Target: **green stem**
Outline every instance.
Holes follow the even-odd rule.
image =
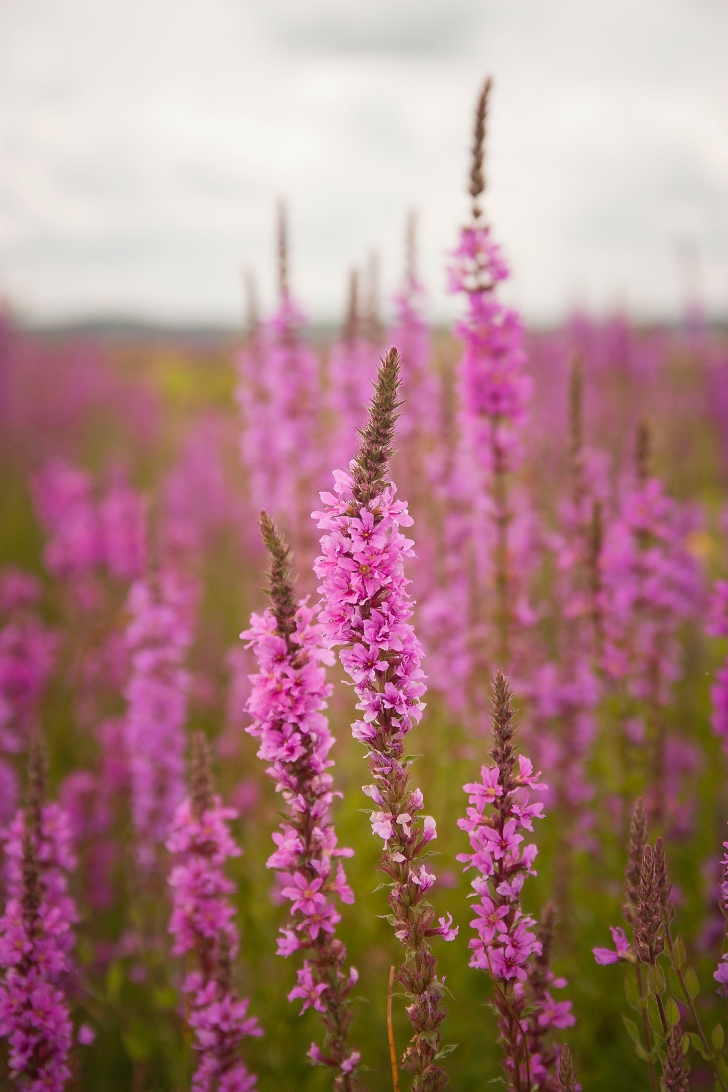
[[[652,1034],[647,1011],[646,998],[641,968],[638,964],[636,968],[638,988],[639,995],[641,1003],[640,1007],[642,1015],[643,1029],[647,1051],[651,1053],[653,1045]],[[658,1092],[657,1078],[654,1063],[651,1059],[647,1064],[649,1072],[650,1082],[652,1092]]]

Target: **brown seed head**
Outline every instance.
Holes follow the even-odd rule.
[[[374,386],[374,394],[369,406],[367,425],[360,432],[359,448],[352,473],[354,483],[353,496],[355,504],[359,507],[366,505],[383,491],[388,482],[389,465],[392,454],[396,422],[398,418],[397,410],[401,403],[398,399],[400,379],[400,359],[396,348],[391,348],[381,363]]]
[[[634,909],[639,901],[639,891],[643,852],[647,837],[647,823],[643,800],[638,798],[635,805],[631,821],[627,864],[625,870],[625,903],[623,907],[623,913],[625,918],[630,924],[634,924]]]
[[[491,705],[492,735],[491,759],[501,772],[501,783],[505,792],[510,791],[516,760],[515,748],[512,742],[516,727],[512,705],[512,696],[508,680],[501,670],[497,670],[493,679]]]
[[[478,199],[486,189],[486,183],[484,169],[485,144],[487,129],[488,100],[492,85],[492,78],[488,77],[479,96],[476,106],[472,159],[469,187],[469,194],[473,200],[472,207],[473,220],[477,221],[480,217],[482,210]]]
[[[282,301],[287,298],[289,290],[288,240],[287,217],[286,205],[283,201],[279,201],[277,211],[277,243],[278,265],[279,293]]]
[[[635,464],[637,479],[640,486],[644,485],[651,475],[652,453],[652,438],[649,423],[643,419],[637,425],[635,440]]]
[[[654,851],[648,843],[643,850],[638,902],[634,910],[634,941],[637,954],[641,962],[655,966],[658,957],[664,949],[663,916],[655,864]]]
[[[292,571],[292,551],[266,511],[262,510],[259,517],[261,534],[270,558],[269,581],[268,591],[279,634],[287,640],[295,629],[295,615],[297,607]]]

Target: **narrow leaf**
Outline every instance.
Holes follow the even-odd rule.
[[[694,1000],[699,992],[699,984],[697,976],[692,967],[688,967],[683,975],[686,987],[691,1000]]]

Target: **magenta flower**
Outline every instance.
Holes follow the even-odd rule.
[[[405,503],[396,499],[396,487],[387,478],[399,378],[399,362],[396,350],[391,350],[379,371],[368,422],[351,473],[334,471],[335,493],[321,493],[324,509],[313,514],[324,534],[314,570],[321,579],[322,608],[320,618],[328,645],[344,645],[339,658],[352,679],[363,719],[352,726],[353,736],[369,745],[368,763],[376,784],[364,789],[379,807],[371,813],[372,832],[384,843],[379,867],[393,880],[389,901],[396,935],[407,951],[407,962],[397,974],[410,999],[407,1012],[415,1033],[402,1062],[415,1075],[414,1092],[433,1092],[443,1087],[447,1077],[435,1058],[441,1048],[438,1027],[444,1018],[440,984],[435,976],[435,960],[424,938],[437,935],[451,940],[457,932],[445,918],[435,926],[433,910],[424,899],[424,885],[414,879],[416,859],[436,836],[435,820],[421,815],[423,800],[421,791],[410,789],[408,764],[404,757],[405,737],[422,717],[425,686],[420,646],[411,623],[412,606],[404,573],[404,558],[412,555],[412,544],[399,529],[413,524]],[[383,618],[396,639],[370,641],[381,633]]]
[[[301,1014],[311,1006],[318,1011],[324,1013],[328,1010],[321,998],[323,994],[328,988],[325,982],[315,982],[310,961],[304,961],[303,968],[297,971],[298,984],[288,993],[288,1000],[293,1001],[297,999],[303,999],[303,1004],[301,1010]]]
[[[8,1065],[11,1078],[29,1092],[62,1092],[71,1075],[67,1060],[74,1035],[63,983],[71,968],[70,953],[74,943],[72,928],[77,919],[75,906],[67,891],[67,873],[76,865],[70,846],[68,820],[57,804],[42,804],[43,780],[41,756],[31,752],[31,796],[29,810],[18,812],[7,833],[5,845],[8,900],[0,924],[0,1037],[7,1038],[9,1047]]]
[[[347,1045],[350,1022],[349,998],[358,973],[345,970],[346,948],[334,934],[340,919],[333,897],[345,903],[354,902],[340,858],[353,855],[350,849],[339,847],[330,815],[334,794],[329,753],[334,742],[324,712],[332,688],[326,681],[325,668],[334,658],[325,645],[316,613],[302,599],[297,605],[291,578],[290,553],[266,513],[261,513],[261,531],[271,557],[270,588],[272,607],[261,615],[253,614],[250,629],[240,635],[255,652],[260,672],[251,676],[252,688],[247,707],[255,721],[247,730],[260,741],[259,757],[268,763],[268,771],[289,812],[272,838],[277,848],[267,862],[285,882],[280,895],[290,901],[290,919],[278,939],[278,954],[288,956],[300,950],[309,953],[288,1000],[304,999],[303,1010],[311,1006],[321,1013],[326,1033],[322,1050],[312,1044],[309,1057],[338,1071],[334,1086],[342,1092],[352,1092],[357,1086],[354,1059],[360,1056]]]
[[[549,970],[543,939],[534,933],[535,920],[521,912],[521,892],[525,878],[532,874],[537,848],[534,844],[523,846],[522,830],[532,830],[532,819],[542,817],[542,804],[529,805],[529,791],[545,791],[528,758],[516,756],[512,738],[515,730],[508,683],[499,671],[494,680],[492,767],[482,767],[482,782],[465,785],[470,805],[466,818],[459,821],[459,827],[468,833],[472,852],[457,857],[469,868],[474,866],[480,874],[471,882],[477,901],[471,926],[477,934],[470,942],[472,967],[487,971],[497,984],[494,1000],[509,1082],[523,1072],[527,1087],[537,1080],[540,1066],[544,1076],[553,1075],[555,1053],[552,1047],[545,1054],[542,1039],[549,1029],[570,1026],[574,1021],[570,1002],[555,1003],[546,987],[560,985]]]
[[[248,1000],[238,998],[233,991],[230,970],[239,948],[239,935],[233,919],[235,911],[228,898],[236,888],[224,874],[224,861],[241,853],[231,836],[226,823],[237,815],[233,809],[223,807],[219,797],[212,794],[205,737],[195,737],[190,793],[177,808],[166,844],[176,860],[168,879],[173,891],[173,907],[169,928],[174,940],[173,953],[188,956],[188,971],[182,988],[190,1006],[189,1025],[194,1031],[193,1045],[199,1059],[192,1083],[193,1092],[217,1092],[218,1088],[247,1092],[257,1083],[238,1054],[243,1037],[263,1035],[256,1020],[247,1016]]]
[[[128,704],[125,731],[131,777],[132,815],[137,836],[139,861],[146,870],[153,866],[157,846],[164,842],[176,809],[184,794],[184,726],[187,714],[188,673],[182,664],[192,639],[195,592],[193,587],[170,567],[160,573],[156,581],[139,580],[132,586],[129,598],[130,621],[126,634],[127,645],[131,651],[131,673],[125,692]]]
[[[598,965],[607,965],[616,963],[621,959],[629,959],[630,955],[630,944],[622,927],[610,927],[610,931],[612,935],[615,945],[615,949],[601,948],[593,948],[593,954]]]
[[[237,395],[245,421],[241,439],[241,457],[248,472],[250,495],[253,511],[266,507],[277,515],[286,513],[297,531],[306,526],[306,507],[319,462],[318,415],[321,399],[319,387],[319,366],[316,356],[302,335],[306,320],[289,287],[285,214],[281,206],[279,218],[279,282],[280,300],[278,309],[263,330],[255,324],[250,341],[238,358],[240,380]]]

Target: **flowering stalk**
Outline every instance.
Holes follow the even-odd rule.
[[[237,812],[221,805],[220,797],[213,794],[206,740],[200,732],[194,737],[189,796],[177,808],[166,845],[180,860],[171,870],[169,882],[173,890],[173,908],[169,929],[174,939],[173,952],[178,955],[187,955],[189,971],[182,986],[188,1005],[188,1022],[194,1033],[193,1044],[199,1059],[192,1081],[193,1092],[248,1092],[256,1085],[256,1077],[250,1074],[239,1054],[239,1046],[245,1036],[259,1036],[263,1034],[255,1018],[246,1016],[250,1001],[237,997],[232,984],[232,965],[239,948],[239,935],[233,920],[236,911],[227,898],[235,889],[234,884],[224,876],[224,861],[241,853],[229,833],[227,821],[235,817]]]
[[[549,967],[556,921],[555,906],[547,903],[535,933],[542,950],[535,953],[529,962],[527,982],[525,986],[516,982],[516,990],[525,992],[530,1010],[527,1019],[527,1032],[531,1074],[535,1086],[547,1092],[557,1092],[557,1055],[555,1043],[549,1042],[549,1033],[558,1028],[562,1029],[575,1025],[575,1017],[571,1014],[571,1001],[554,1001],[550,989],[563,988],[568,984],[564,978],[557,978]]]
[[[37,721],[38,704],[55,665],[58,636],[43,624],[36,611],[42,592],[40,581],[19,569],[7,567],[0,574],[0,613],[3,623],[0,629],[0,756],[12,755],[27,750]],[[16,774],[11,764],[0,757],[0,823],[5,824],[12,818],[17,794]]]
[[[612,522],[604,542],[602,558],[604,622],[603,672],[619,689],[627,710],[635,709],[644,716],[646,732],[646,770],[649,787],[649,810],[656,823],[664,825],[668,818],[666,729],[665,710],[671,699],[672,685],[679,675],[681,649],[678,640],[679,626],[694,614],[701,597],[699,566],[685,545],[689,534],[696,529],[695,513],[666,495],[661,481],[650,474],[649,433],[644,425],[637,432],[636,485],[623,493],[617,518]]]
[[[0,1035],[10,1041],[9,1068],[12,1079],[27,1092],[61,1092],[71,1076],[68,1061],[73,1031],[62,983],[70,968],[69,956],[74,942],[72,927],[77,918],[74,904],[67,892],[67,874],[76,864],[70,849],[69,827],[63,811],[56,805],[43,803],[44,780],[40,750],[38,745],[31,754],[29,807],[18,812],[8,831],[6,844],[8,901],[0,926]]]
[[[390,879],[390,921],[405,950],[405,960],[396,977],[409,999],[407,1011],[414,1033],[402,1065],[414,1074],[413,1092],[438,1092],[448,1079],[438,1062],[443,1056],[439,1028],[445,1016],[441,998],[444,984],[436,978],[436,961],[427,939],[438,934],[451,940],[456,934],[450,915],[435,924],[434,910],[424,897],[436,880],[418,860],[436,835],[435,820],[423,814],[423,794],[410,788],[410,763],[404,754],[406,736],[422,716],[425,687],[420,645],[410,621],[412,602],[406,590],[403,563],[413,546],[398,529],[412,524],[405,502],[395,500],[396,486],[390,481],[389,468],[396,417],[400,365],[397,350],[391,349],[379,370],[368,419],[351,472],[334,471],[336,494],[321,493],[324,510],[313,514],[325,531],[314,570],[322,581],[323,608],[320,618],[329,645],[343,645],[339,659],[353,681],[362,718],[352,725],[353,736],[368,747],[367,761],[375,783],[364,788],[377,807],[371,814],[372,831],[384,842],[379,866]]]
[[[287,881],[281,894],[291,901],[291,920],[279,939],[279,954],[286,956],[300,950],[308,954],[288,1000],[303,999],[301,1013],[311,1006],[320,1013],[325,1032],[323,1047],[312,1044],[309,1054],[313,1063],[327,1065],[336,1071],[334,1087],[342,1092],[351,1092],[360,1087],[356,1073],[361,1054],[347,1044],[351,1018],[349,999],[358,975],[355,969],[345,970],[346,947],[334,934],[340,918],[332,896],[337,895],[346,904],[354,901],[340,860],[334,875],[332,859],[353,855],[351,849],[339,848],[330,813],[334,795],[329,752],[334,742],[324,712],[331,691],[323,665],[334,661],[331,652],[325,648],[315,613],[304,600],[296,601],[292,577],[290,551],[265,511],[260,516],[261,533],[271,560],[269,579],[271,606],[262,616],[253,614],[250,629],[241,635],[254,650],[261,673],[250,677],[254,687],[247,706],[255,721],[247,730],[260,740],[259,757],[270,763],[268,770],[289,811],[273,838],[278,847],[267,862]]]
[[[461,443],[477,484],[485,490],[486,516],[485,538],[489,555],[487,562],[492,589],[495,636],[493,658],[503,668],[511,660],[513,628],[523,610],[523,589],[517,588],[517,568],[514,564],[513,524],[516,514],[509,488],[509,477],[521,460],[520,430],[525,423],[531,383],[524,370],[523,326],[517,313],[501,304],[494,290],[510,274],[497,245],[492,241],[490,228],[483,224],[480,200],[486,188],[483,167],[488,101],[492,83],[488,78],[477,103],[470,187],[472,202],[472,223],[462,230],[450,272],[450,291],[465,294],[467,314],[455,327],[466,348],[458,367]]]
[[[662,1082],[668,1089],[667,1078],[675,1079],[676,1058],[670,1038],[679,1022],[680,1014],[676,999],[669,995],[665,999],[666,979],[659,959],[664,953],[671,965],[671,984],[676,983],[677,999],[691,1014],[697,1034],[692,1036],[693,1043],[713,1069],[717,1087],[728,1092],[728,1072],[720,1055],[708,1042],[695,1005],[699,984],[694,970],[686,964],[685,944],[680,936],[673,938],[670,926],[674,915],[663,840],[659,837],[653,847],[646,843],[646,819],[642,801],[638,799],[632,819],[625,887],[624,918],[633,928],[634,939],[632,945],[621,928],[611,927],[616,949],[594,948],[595,961],[602,965],[621,963],[636,967],[636,990],[626,983],[627,995],[633,1008],[641,1013],[643,1028],[642,1037],[633,1022],[625,1017],[625,1024],[641,1058],[648,1063],[651,1087],[656,1092],[658,1087],[654,1063],[659,1058],[663,1067]],[[662,1048],[667,1041],[667,1052]]]
[[[554,1002],[547,987],[566,985],[565,980],[555,979],[547,967],[551,925],[548,915],[539,940],[532,929],[536,921],[521,910],[521,891],[526,877],[532,874],[537,848],[534,843],[520,848],[524,838],[520,830],[533,831],[532,819],[542,817],[543,804],[529,804],[529,790],[545,791],[528,758],[516,754],[513,738],[515,731],[510,688],[504,675],[497,671],[493,685],[493,742],[491,750],[492,766],[483,766],[481,782],[465,784],[470,806],[466,817],[457,823],[469,836],[472,852],[459,855],[458,859],[481,874],[471,883],[478,901],[472,924],[478,935],[470,941],[471,967],[488,971],[496,989],[493,1006],[498,1016],[499,1040],[504,1052],[504,1067],[509,1088],[517,1092],[554,1087],[555,1053],[542,1054],[542,1037],[551,1028],[564,1028],[575,1024],[570,1002]]]
[[[156,847],[164,842],[176,808],[184,794],[184,726],[186,718],[189,675],[183,665],[192,637],[191,589],[172,568],[162,570],[155,582],[147,579],[134,582],[129,597],[129,609],[132,617],[125,636],[131,652],[131,673],[125,693],[128,703],[125,731],[130,767],[133,819],[136,832],[139,862],[148,871],[156,858]]]
[[[348,465],[354,453],[356,435],[365,421],[368,397],[375,370],[371,361],[376,358],[364,334],[366,325],[361,314],[358,271],[352,270],[350,276],[348,301],[346,318],[342,334],[332,347],[328,362],[329,380],[328,402],[335,425],[331,455],[336,465]]]
[[[242,455],[250,475],[252,501],[257,508],[267,503],[275,513],[286,513],[297,532],[308,526],[304,506],[309,502],[306,489],[318,468],[317,415],[320,399],[318,389],[318,363],[315,355],[300,336],[306,320],[291,292],[289,281],[286,212],[281,204],[278,216],[279,306],[263,333],[257,336],[240,360],[241,384],[238,396],[252,430],[242,443]]]

